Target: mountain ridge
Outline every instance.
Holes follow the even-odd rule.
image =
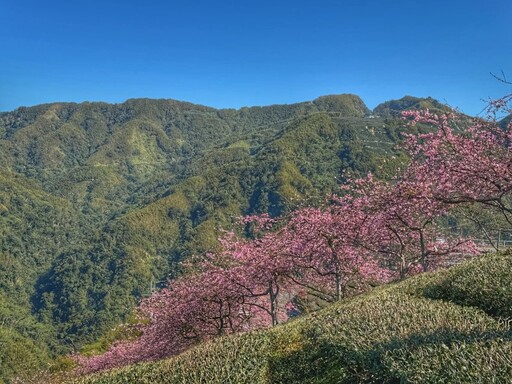
[[[225,107],[214,107],[203,104],[191,102],[183,100],[170,98],[155,98],[145,97],[129,98],[124,101],[120,102],[90,101],[74,102],[58,101],[39,104],[28,106],[20,106],[10,111],[4,111],[0,112],[0,116],[33,109],[39,113],[43,110],[53,107],[63,107],[74,108],[94,106],[101,107],[127,107],[142,103],[152,102],[158,104],[173,103],[192,108],[207,111],[234,111],[238,112],[249,109],[261,109],[277,107],[286,107],[310,104],[322,104],[323,101],[330,101],[344,97],[353,98],[356,104],[360,104],[362,108],[366,112],[376,113],[383,106],[389,103],[396,102],[401,102],[405,105],[408,103],[412,108],[416,107],[421,103],[437,105],[437,109],[444,105],[430,96],[424,97],[419,97],[407,95],[399,99],[391,99],[378,104],[373,110],[368,108],[363,100],[358,95],[346,93],[340,94],[330,94],[319,96],[314,99],[289,103],[276,103],[260,105],[254,105],[242,106],[237,108]],[[405,110],[402,106],[396,111]],[[453,109],[445,106],[447,111]]]

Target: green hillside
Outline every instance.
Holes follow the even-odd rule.
[[[41,370],[47,368],[51,360],[51,349],[55,347],[53,329],[38,322],[36,318],[27,310],[27,306],[18,304],[15,299],[11,299],[0,293],[0,383],[5,381],[9,382],[9,378],[21,373]]]
[[[85,384],[146,383],[508,383],[512,374],[512,332],[508,320],[512,314],[512,252],[488,255],[444,271],[420,275],[400,283],[377,288],[369,293],[332,305],[320,311],[269,330],[222,338],[199,345],[180,355],[163,361],[135,365],[65,382]]]
[[[395,147],[404,126],[397,118],[374,118],[360,98],[354,95],[332,95],[297,104],[220,110],[173,100],[132,99],[120,104],[92,103],[59,103],[42,105],[0,114],[0,294],[29,315],[32,322],[48,330],[48,340],[42,344],[50,349],[44,354],[54,355],[75,350],[95,340],[127,317],[140,299],[165,280],[180,273],[179,261],[217,247],[220,230],[229,227],[238,215],[267,212],[278,215],[300,205],[315,204],[337,188],[348,170],[352,175],[365,175],[370,171],[380,177],[389,177],[405,159]],[[5,362],[0,359],[0,373]]]
[[[390,157],[395,153],[388,141],[374,149],[360,144],[366,133],[375,139],[371,133],[356,132],[365,121],[361,119],[337,122],[328,113],[318,113],[292,121],[274,135],[267,138],[265,145],[254,144],[249,137],[242,141],[239,137],[221,146],[211,148],[190,160],[183,174],[162,193],[163,197],[156,197],[139,208],[137,204],[107,222],[94,248],[82,247],[63,257],[73,256],[83,274],[79,284],[69,277],[74,274],[68,269],[52,267],[38,297],[62,297],[61,292],[72,292],[67,302],[40,300],[39,312],[59,323],[69,323],[75,312],[79,318],[90,312],[91,324],[102,325],[96,329],[105,329],[124,315],[118,308],[132,308],[140,296],[148,293],[152,281],[160,281],[173,271],[178,260],[213,249],[218,245],[217,240],[221,228],[229,228],[235,218],[242,214],[268,212],[277,215],[307,201],[314,203],[336,188],[339,176],[346,168],[363,174],[369,171],[386,173],[378,167],[382,158],[389,158],[389,169],[400,160],[400,156]],[[95,332],[85,324],[76,323],[70,328],[66,325],[62,333],[77,335],[77,340],[90,341]],[[98,311],[108,316],[115,314],[110,322],[92,322]],[[140,187],[146,197],[156,190],[143,183]],[[84,312],[81,306],[71,313],[77,301],[81,301],[88,310]],[[88,339],[81,339],[81,335],[87,335]]]
[[[374,110],[375,114],[382,117],[395,117],[399,116],[401,112],[408,110],[423,110],[427,109],[434,113],[448,113],[452,112],[452,109],[430,97],[426,98],[421,98],[410,96],[406,96],[397,100],[391,100],[378,105]]]
[[[4,170],[0,170],[0,235],[2,239],[0,246],[0,291],[16,299],[18,303],[27,305],[34,290],[33,284],[37,277],[49,267],[56,254],[60,253],[72,246],[76,242],[86,241],[87,233],[77,231],[79,225],[87,226],[87,219],[78,211],[74,209],[71,203],[64,199],[56,197],[42,190],[39,184],[19,174]]]

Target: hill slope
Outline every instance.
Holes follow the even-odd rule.
[[[483,257],[445,271],[420,275],[398,284],[378,288],[369,293],[331,306],[323,310],[269,330],[222,338],[198,346],[176,357],[157,362],[136,365],[71,381],[80,384],[151,383],[409,383],[507,383],[512,375],[512,330],[502,319],[512,316],[512,252]]]
[[[215,247],[219,228],[230,224],[234,217],[246,213],[268,211],[276,215],[304,198],[317,199],[336,188],[336,179],[347,167],[357,172],[378,171],[381,157],[394,153],[391,149],[396,137],[396,127],[389,123],[382,129],[383,122],[364,118],[370,112],[361,99],[353,95],[332,95],[297,104],[222,110],[171,100],[132,99],[122,104],[88,103],[77,104],[69,103],[48,104],[0,114],[0,149],[3,192],[0,198],[0,211],[5,239],[2,256],[9,268],[0,282],[0,291],[10,295],[22,293],[27,307],[31,305],[41,318],[57,326],[59,337],[75,344],[93,337],[94,320],[100,312],[105,313],[105,321],[95,321],[102,328],[121,320],[123,311],[118,308],[132,308],[138,298],[149,290],[152,280],[165,279],[176,260]]]
[[[51,336],[47,343],[53,353],[73,350],[90,342],[126,318],[141,297],[147,295],[155,284],[179,273],[178,261],[216,247],[220,229],[230,226],[235,217],[245,214],[267,212],[278,215],[301,204],[313,204],[335,189],[346,170],[361,176],[370,171],[381,177],[389,176],[403,158],[395,148],[403,127],[398,119],[374,118],[359,97],[352,95],[329,95],[305,103],[223,110],[172,100],[133,99],[121,104],[91,103],[54,103],[0,114],[0,293],[47,329]]]

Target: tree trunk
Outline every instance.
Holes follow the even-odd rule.
[[[272,324],[272,326],[276,326],[278,324],[277,307],[277,289],[274,293],[273,283],[271,281],[269,284],[269,288],[270,308],[270,312]]]
[[[427,272],[427,252],[425,242],[424,235],[423,231],[420,231],[420,243],[421,257],[420,261],[422,268],[423,272]]]

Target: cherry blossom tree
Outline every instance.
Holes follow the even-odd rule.
[[[358,197],[353,201],[359,201],[359,205],[366,213],[367,217],[365,221],[365,236],[361,236],[359,246],[380,255],[382,259],[389,263],[389,267],[397,270],[400,280],[408,275],[420,271],[425,272],[436,265],[440,265],[452,254],[462,252],[476,253],[476,247],[469,239],[452,237],[446,231],[442,231],[437,222],[440,218],[445,217],[453,206],[442,201],[434,199],[430,196],[430,182],[418,177],[417,170],[410,165],[406,171],[399,175],[391,182],[377,181],[370,175],[365,179],[356,180],[353,184],[351,193]],[[442,241],[436,241],[441,234]]]
[[[358,245],[363,234],[366,215],[355,206],[336,198],[338,202],[323,208],[304,208],[293,213],[287,226],[285,234],[291,239],[287,243],[287,250],[297,273],[289,277],[298,284],[306,286],[312,295],[317,295],[326,301],[338,301],[347,296],[349,285],[357,291],[370,281],[384,281],[389,278],[389,274],[378,263],[367,250]]]
[[[230,274],[226,269],[209,267],[209,269],[193,276],[187,276],[169,283],[168,287],[156,292],[151,296],[142,301],[138,309],[140,318],[143,320],[139,325],[141,336],[135,340],[122,341],[115,344],[104,354],[90,357],[76,356],[81,367],[80,372],[85,373],[141,361],[155,360],[179,353],[196,343],[218,336],[239,332],[246,329],[250,318],[249,308],[244,301],[244,297],[237,284],[233,283]]]
[[[265,219],[253,217],[249,220],[254,220],[258,229],[258,237],[249,239],[238,236],[231,232],[220,241],[223,246],[223,257],[234,261],[237,265],[231,269],[231,281],[238,286],[245,298],[248,305],[256,311],[261,311],[269,317],[270,325],[276,326],[281,320],[286,318],[286,305],[289,301],[291,292],[296,292],[299,288],[287,277],[294,273],[295,266],[287,255],[285,237],[282,230],[272,231],[271,226],[268,222],[263,230],[260,226]]]
[[[413,124],[419,123],[428,124],[435,128],[433,132],[416,136],[408,136],[406,147],[412,157],[411,169],[416,173],[417,182],[428,185],[428,194],[431,199],[448,204],[455,205],[467,203],[476,203],[493,209],[500,213],[511,226],[512,224],[512,207],[510,199],[512,191],[512,127],[510,123],[505,127],[501,127],[496,120],[475,119],[469,128],[462,130],[455,129],[456,116],[439,116],[426,111],[410,111],[403,115]],[[491,104],[491,111],[504,110],[510,113],[510,96]]]

